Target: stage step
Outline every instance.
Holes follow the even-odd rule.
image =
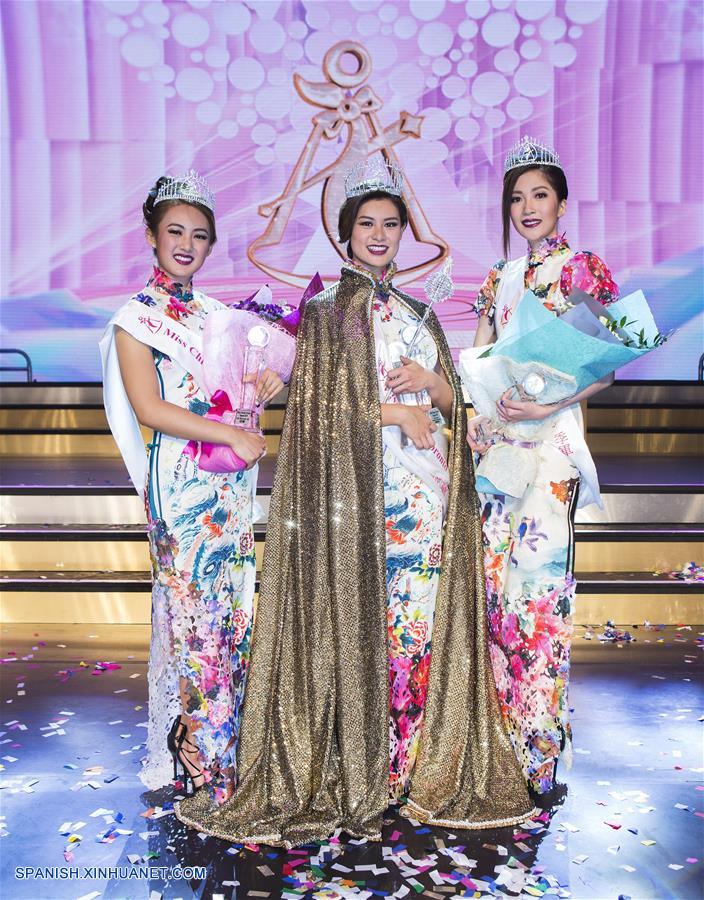
[[[0,547],[4,567],[2,616],[5,621],[148,622],[150,606],[149,561],[143,504],[134,491],[108,430],[99,385],[33,385],[0,385],[0,520]],[[703,561],[704,485],[701,460],[704,392],[701,384],[650,384],[618,382],[590,403],[587,417],[588,433],[602,484],[604,508],[589,507],[578,511],[576,562],[580,584],[575,621],[632,624],[647,620],[672,623],[704,621],[701,585],[690,585],[652,573],[677,570],[691,560]],[[270,454],[260,465],[258,495],[261,512],[255,532],[257,564],[261,566],[272,481],[285,406],[281,402],[263,413]]]
[[[47,432],[77,432],[110,433],[103,404],[80,405],[65,404],[52,406],[38,405],[26,405],[4,406],[0,408],[0,434],[14,432],[18,433]],[[282,427],[285,408],[281,403],[264,409],[260,418],[262,428],[273,433]]]
[[[14,457],[19,456],[44,458],[61,457],[84,458],[120,458],[120,453],[109,429],[58,429],[28,430],[0,429],[0,457]],[[280,428],[272,429],[263,428],[268,454],[274,454],[278,452],[280,441]],[[151,439],[151,433],[146,433],[143,428],[145,443]]]
[[[149,572],[67,571],[48,573],[41,571],[23,571],[3,574],[0,580],[1,594],[0,619],[5,623],[30,622],[52,622],[148,624],[150,620],[151,598],[150,594],[151,582]],[[646,573],[577,573],[578,585],[574,624],[602,623],[610,619],[619,624],[640,624],[644,621],[663,622],[672,617],[675,624],[683,623],[698,624],[702,623],[702,586]]]
[[[0,552],[3,570],[7,573],[36,569],[49,573],[62,570],[145,572],[151,567],[145,526],[28,524],[0,527]],[[702,558],[704,547],[704,528],[677,524],[657,526],[609,525],[578,525],[576,529],[576,567],[583,573],[644,571],[650,567],[655,571],[672,571],[690,561]],[[259,524],[254,528],[257,565],[261,567],[266,536],[266,524]]]
[[[634,430],[618,429],[611,427],[593,427],[590,420],[586,439],[593,455],[603,454],[629,456],[643,456],[664,455],[684,457],[693,456],[701,457],[704,452],[704,432],[698,427],[689,428],[679,427],[675,430],[666,427],[640,428]]]

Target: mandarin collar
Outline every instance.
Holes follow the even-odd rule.
[[[535,250],[528,250],[528,263],[531,267],[540,265],[547,259],[565,252],[569,251],[570,248],[566,238],[566,233],[560,234],[545,238]]]
[[[192,287],[185,289],[183,284],[172,280],[159,266],[155,265],[147,286],[150,286],[171,296],[185,303],[192,301],[194,297]]]

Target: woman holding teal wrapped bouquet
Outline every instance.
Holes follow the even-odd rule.
[[[568,697],[570,649],[575,588],[574,573],[574,518],[576,508],[599,500],[599,486],[595,468],[584,438],[579,403],[601,390],[614,380],[611,374],[558,403],[541,404],[512,387],[498,399],[495,419],[501,427],[520,422],[545,420],[538,441],[513,443],[536,456],[535,476],[520,497],[497,493],[481,493],[483,532],[491,657],[503,716],[529,786],[534,795],[547,793],[554,787],[557,762],[562,752],[568,769],[572,759]],[[571,298],[588,295],[604,307],[618,299],[618,289],[603,261],[589,251],[573,251],[559,230],[559,221],[566,211],[568,192],[566,177],[556,152],[525,137],[513,147],[506,158],[502,202],[504,252],[508,256],[511,225],[528,243],[528,254],[513,260],[501,259],[491,269],[479,291],[475,308],[479,318],[474,347],[493,344],[508,324],[526,291],[531,291],[558,317],[572,305]],[[481,455],[488,451],[492,437],[480,416],[468,424],[468,442]]]
[[[142,207],[147,239],[156,259],[148,283],[114,315],[102,339],[105,405],[109,423],[137,492],[144,498],[153,573],[152,632],[149,666],[149,721],[147,750],[141,777],[147,787],[157,790],[179,777],[189,793],[206,785],[217,803],[231,791],[239,718],[249,657],[256,569],[252,521],[256,471],[252,469],[267,450],[263,435],[209,417],[213,398],[203,385],[213,362],[203,338],[209,317],[225,309],[224,305],[194,288],[193,281],[216,242],[213,196],[205,180],[192,171],[179,178],[160,177]],[[204,471],[197,445],[233,454],[239,471]],[[278,373],[266,368],[256,382],[256,394],[261,405],[274,397],[284,385]],[[154,431],[146,450],[138,425]]]

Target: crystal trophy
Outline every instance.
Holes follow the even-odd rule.
[[[270,333],[265,327],[258,325],[250,329],[247,336],[247,346],[245,352],[240,397],[233,424],[239,427],[254,431],[259,430],[259,414],[256,410],[256,391],[257,381],[264,362],[264,353],[270,341]]]
[[[450,298],[454,292],[454,286],[451,276],[453,260],[448,256],[441,269],[430,274],[426,280],[424,288],[428,302],[422,318],[416,326],[406,326],[401,335],[405,350],[401,353],[392,353],[392,367],[396,368],[401,365],[400,354],[415,361],[427,368],[425,356],[418,344],[422,331],[431,309],[434,305]],[[432,407],[428,414],[432,421],[441,429],[446,423],[443,415],[439,409]],[[416,405],[431,405],[431,400],[427,391],[423,391],[411,396]],[[408,402],[405,395],[399,395],[399,402]],[[401,441],[404,446],[408,444],[408,440],[404,434]]]

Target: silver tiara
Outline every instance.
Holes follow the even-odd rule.
[[[504,163],[504,174],[512,169],[528,165],[548,165],[562,168],[559,157],[554,150],[530,137],[525,136],[514,145],[509,151]]]
[[[353,167],[345,176],[345,191],[347,199],[375,191],[383,191],[394,196],[401,196],[404,185],[404,177],[400,168],[392,164],[388,164],[377,157],[369,158]]]
[[[180,177],[170,177],[158,189],[154,205],[167,200],[178,200],[190,203],[199,203],[214,212],[215,204],[214,196],[206,181],[193,168]]]

